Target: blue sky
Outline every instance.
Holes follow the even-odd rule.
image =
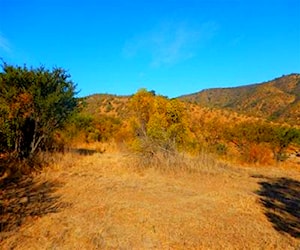
[[[0,56],[4,61],[16,65],[40,66],[45,65],[48,69],[56,66],[66,68],[71,75],[74,82],[78,84],[79,96],[84,96],[96,93],[108,93],[122,95],[132,94],[142,87],[170,97],[174,97],[214,87],[228,87],[266,81],[285,74],[300,73],[300,0],[97,0],[72,0],[0,0]]]

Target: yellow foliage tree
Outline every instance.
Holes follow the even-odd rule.
[[[136,135],[135,147],[136,145],[142,151],[153,153],[157,151],[173,151],[176,149],[184,148],[183,147],[188,139],[188,133],[189,131],[186,112],[184,104],[178,100],[173,99],[171,100],[165,97],[156,95],[152,92],[149,92],[145,89],[141,89],[133,96],[130,102],[130,106],[132,111],[132,127]]]

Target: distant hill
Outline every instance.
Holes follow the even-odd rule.
[[[85,105],[83,112],[91,115],[96,117],[100,115],[107,115],[122,118],[126,115],[127,111],[127,105],[126,105],[129,99],[129,96],[120,96],[108,94],[94,94],[83,98]]]
[[[196,93],[179,97],[182,100],[205,107],[226,109],[247,115],[254,116],[278,122],[286,122],[295,125],[300,125],[300,74],[292,74],[283,76],[267,82],[232,88],[221,88],[209,89]]]
[[[241,113],[243,117],[250,116],[265,119],[272,121],[281,123],[285,122],[294,125],[300,126],[300,74],[292,74],[283,76],[267,82],[231,88],[221,88],[209,89],[196,93],[179,97],[177,98],[193,105],[189,107],[197,105],[200,108],[211,108],[220,109],[228,111],[233,111],[233,117]],[[108,94],[95,94],[83,98],[86,104],[83,112],[94,116],[105,115],[117,117],[121,119],[125,119],[128,113],[128,108],[127,103],[131,96],[120,96]]]

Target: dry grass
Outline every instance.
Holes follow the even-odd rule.
[[[61,183],[55,190],[49,190],[48,197],[56,197],[55,203],[59,210],[33,216],[29,214],[21,225],[8,232],[0,232],[2,239],[0,249],[296,249],[300,247],[299,224],[299,211],[293,209],[299,208],[300,174],[299,169],[286,168],[278,166],[274,168],[244,167],[235,167],[217,163],[210,158],[186,159],[185,168],[178,171],[161,171],[152,167],[145,168],[138,165],[134,157],[118,153],[96,153],[84,155],[73,152],[58,157],[57,161],[35,178],[35,183]],[[278,186],[284,194],[289,195],[289,209],[284,207],[284,199],[275,200]],[[272,221],[268,215],[270,203],[281,221]],[[187,164],[198,170],[187,172]],[[281,222],[286,227],[276,228],[277,223]],[[272,199],[267,196],[271,193],[275,195]],[[280,181],[283,176],[287,182]],[[23,200],[23,204],[30,201]],[[60,204],[69,204],[61,207]],[[285,216],[290,219],[285,221]]]

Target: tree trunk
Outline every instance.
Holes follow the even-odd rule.
[[[33,157],[36,152],[36,149],[37,151],[39,145],[44,138],[44,135],[38,135],[38,123],[36,120],[34,123],[34,131],[32,139],[30,146],[30,151],[29,156],[30,158]]]

